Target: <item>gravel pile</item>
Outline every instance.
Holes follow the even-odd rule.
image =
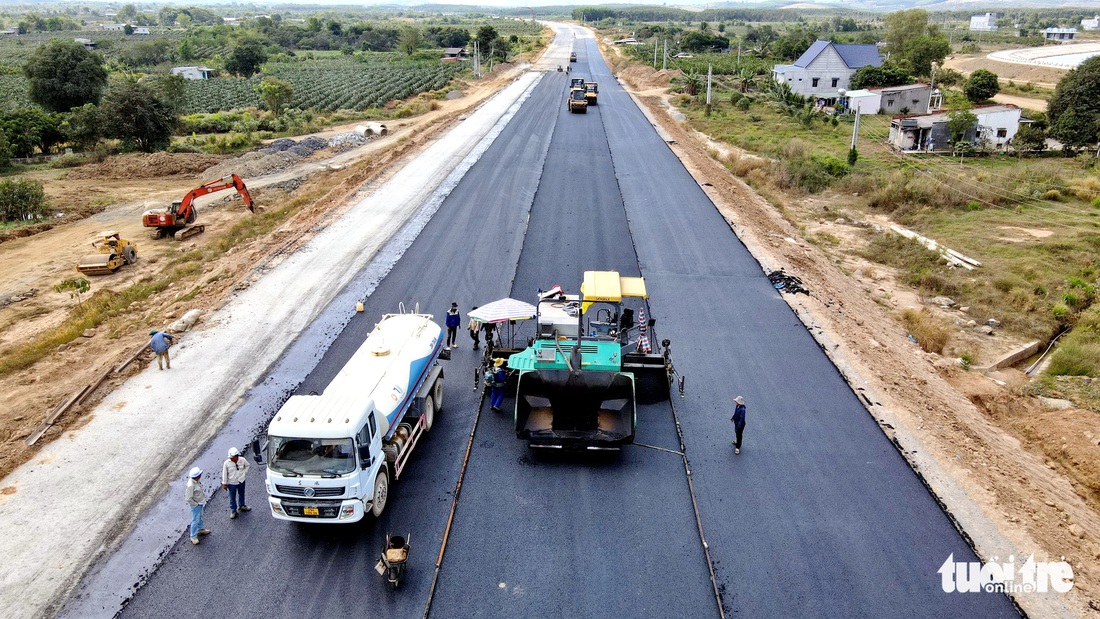
[[[337,152],[343,152],[357,147],[368,142],[370,138],[358,134],[354,132],[350,132],[336,135],[329,139],[327,146]]]
[[[204,171],[203,179],[208,181],[223,177],[230,174],[235,174],[247,178],[251,178],[277,172],[288,168],[299,162],[303,157],[292,151],[277,152],[269,154],[262,151],[252,151],[240,157],[223,162]]]

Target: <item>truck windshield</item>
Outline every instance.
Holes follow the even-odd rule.
[[[353,442],[351,438],[332,439],[277,437],[269,436],[268,456],[270,469],[286,475],[304,476],[308,475],[321,476],[334,476],[347,474],[355,470],[356,465]]]

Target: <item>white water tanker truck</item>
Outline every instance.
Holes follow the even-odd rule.
[[[310,523],[351,523],[363,519],[368,511],[377,517],[384,513],[390,482],[399,478],[419,440],[432,428],[435,416],[442,409],[443,371],[438,361],[442,345],[442,328],[432,321],[431,314],[385,314],[356,352],[320,395],[293,395],[276,414],[268,428],[266,488],[272,515],[277,519]]]

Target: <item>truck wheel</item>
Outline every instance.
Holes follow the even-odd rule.
[[[123,251],[124,260],[126,264],[132,264],[136,262],[136,252],[132,246],[126,246]]]
[[[423,411],[424,425],[424,431],[427,432],[431,430],[434,423],[434,418],[435,410],[434,399],[432,396],[424,397]]]
[[[441,377],[436,382],[432,390],[432,397],[436,412],[441,412],[443,407],[443,381]]]
[[[371,511],[375,518],[380,517],[384,511],[388,498],[388,474],[384,467],[376,477],[374,484],[374,492]]]

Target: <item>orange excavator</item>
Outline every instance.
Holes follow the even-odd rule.
[[[229,189],[235,189],[251,212],[255,213],[258,209],[242,179],[235,173],[217,180],[212,181],[188,192],[181,201],[175,201],[168,209],[155,209],[147,211],[143,214],[143,226],[157,229],[154,238],[162,238],[170,235],[180,241],[203,232],[206,227],[202,224],[194,224],[197,217],[197,211],[194,205],[194,200],[202,196]]]

